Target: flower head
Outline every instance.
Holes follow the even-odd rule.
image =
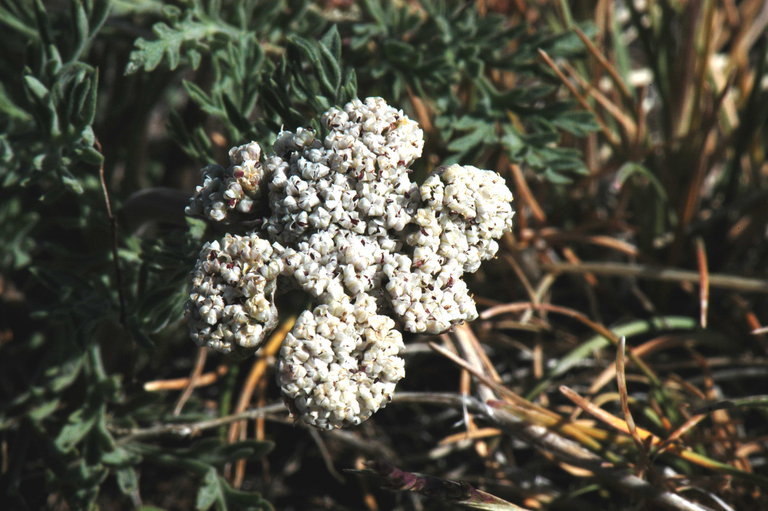
[[[192,274],[192,286],[186,307],[192,339],[211,348],[226,352],[237,348],[256,349],[260,346],[266,334],[277,325],[278,313],[273,301],[277,277],[281,272],[283,264],[281,258],[274,258],[271,244],[255,235],[240,236],[227,234],[223,239],[204,244]]]
[[[213,221],[227,223],[247,222],[260,228],[242,237],[229,235],[204,247],[193,275],[193,287],[188,306],[192,336],[197,342],[216,349],[257,348],[267,331],[275,326],[276,314],[272,300],[278,274],[291,281],[314,299],[314,309],[303,312],[283,343],[279,358],[278,380],[286,401],[302,421],[322,429],[358,424],[390,400],[396,384],[404,375],[403,360],[398,356],[403,346],[398,326],[410,332],[439,333],[462,321],[478,316],[462,275],[478,270],[481,261],[492,257],[498,249],[497,239],[512,227],[512,195],[497,172],[456,165],[435,169],[420,186],[410,180],[410,164],[422,154],[423,134],[416,123],[378,97],[351,101],[342,109],[332,108],[323,115],[324,137],[304,128],[279,133],[271,155],[263,157],[256,142],[232,149],[229,169],[214,166],[203,169],[204,183],[198,187],[186,212]]]

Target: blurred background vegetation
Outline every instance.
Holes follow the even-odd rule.
[[[469,1],[407,0],[178,0],[0,0],[0,443],[0,497],[3,509],[448,509],[497,496],[496,509],[768,509],[767,435],[768,293],[768,4],[762,0],[483,0]],[[482,319],[441,336],[407,338],[407,375],[393,404],[356,429],[319,433],[292,425],[273,379],[273,359],[291,316],[254,360],[233,360],[198,349],[188,340],[182,314],[189,272],[202,241],[221,235],[183,216],[183,207],[205,164],[225,161],[227,148],[252,140],[268,145],[281,127],[299,127],[330,106],[377,94],[421,123],[427,143],[415,175],[455,161],[500,171],[516,195],[516,223],[496,258],[470,278]]]

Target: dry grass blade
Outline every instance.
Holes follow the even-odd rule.
[[[730,409],[742,406],[755,406],[768,407],[768,395],[760,395],[754,396],[717,401],[695,410],[695,414],[705,414],[720,409]]]
[[[121,325],[126,326],[126,302],[123,281],[122,271],[120,265],[118,235],[118,226],[117,219],[112,210],[112,203],[108,186],[106,180],[105,170],[102,146],[99,140],[95,138],[94,147],[103,156],[99,165],[99,180],[110,228],[111,253],[113,268],[113,274],[115,281],[115,287],[117,291],[119,307],[119,318]]]
[[[519,165],[509,162],[505,154],[500,162],[507,163],[511,173],[518,195],[517,199],[523,204],[527,205],[530,209],[533,216],[539,223],[546,223],[546,215],[531,191],[524,177],[522,170]]]
[[[679,427],[668,436],[661,445],[658,445],[657,454],[663,453],[670,446],[677,442],[680,438],[703,420],[707,416],[704,414],[697,414],[688,419]]]
[[[572,309],[550,304],[535,304],[528,302],[519,302],[500,305],[488,309],[479,315],[483,319],[487,319],[502,313],[523,311],[527,309],[531,309],[542,310],[556,313],[567,316],[579,321],[610,341],[613,345],[618,345],[619,341],[619,337],[610,330],[604,326],[591,320],[583,314]],[[630,359],[654,384],[658,384],[659,380],[654,371],[644,362],[639,358],[630,353]]]
[[[573,249],[568,246],[562,247],[562,252],[565,259],[570,263],[577,264],[581,262]],[[593,287],[597,285],[597,278],[593,275],[589,273],[582,274],[582,278],[587,282],[589,286]]]
[[[638,433],[636,425],[629,406],[629,398],[626,379],[625,366],[626,337],[622,336],[616,351],[616,378],[621,407],[624,418],[627,425],[628,431],[636,446],[639,454],[639,472],[644,473],[652,466],[649,457],[648,447]]]
[[[702,328],[706,328],[709,304],[709,272],[706,251],[703,239],[697,237],[696,242],[696,251],[699,276],[700,324]]]
[[[434,132],[434,127],[432,123],[432,117],[427,106],[421,98],[415,94],[413,92],[410,86],[406,86],[406,90],[410,101],[416,115],[418,122],[425,133],[430,133]]]
[[[285,337],[293,326],[296,318],[290,318],[281,324],[269,338],[256,361],[252,365],[251,370],[242,389],[235,409],[235,413],[243,412],[249,405],[257,385],[266,370],[268,362],[268,358],[276,355]],[[229,438],[230,442],[236,441],[239,432],[239,428],[246,425],[242,423],[240,424],[233,424],[229,432]]]
[[[632,95],[627,86],[615,67],[583,32],[577,27],[573,27],[574,31],[590,53],[600,65],[609,75],[621,94],[624,100],[629,103],[633,101]]]
[[[182,390],[190,384],[190,377],[180,378],[162,380],[155,380],[147,382],[143,385],[143,389],[148,392]],[[194,382],[194,387],[200,387],[210,385],[216,382],[221,377],[228,373],[229,366],[222,364],[217,367],[215,371],[207,372],[200,375]]]
[[[477,428],[474,430],[455,434],[444,437],[440,442],[440,445],[444,445],[459,442],[470,439],[478,439],[498,436],[502,434],[501,430],[497,428],[486,427],[484,428]]]
[[[544,50],[540,49],[538,51],[540,56],[572,94],[583,108],[593,114],[594,118],[607,141],[613,146],[618,146],[620,141],[610,130],[595,110],[586,99],[568,79],[551,58]]]
[[[642,358],[651,353],[684,345],[686,343],[686,339],[673,336],[664,336],[650,340],[636,347],[630,348],[630,352],[635,356]],[[603,387],[611,381],[617,375],[617,362],[615,361],[604,369],[602,373],[595,378],[589,388],[589,394],[594,395]]]
[[[619,106],[614,103],[608,98],[597,88],[593,86],[586,80],[582,77],[574,67],[567,63],[563,63],[563,67],[570,77],[574,79],[601,107],[624,129],[624,140],[631,141],[639,139],[638,127],[633,119],[624,113]]]
[[[551,227],[547,227],[536,231],[532,230],[528,230],[521,233],[521,237],[526,240],[541,238],[549,243],[558,244],[570,242],[585,243],[607,248],[627,255],[631,257],[636,257],[640,255],[638,248],[634,245],[625,241],[610,236],[602,235],[593,235],[574,232],[564,232]]]
[[[456,341],[460,348],[465,360],[472,366],[476,373],[481,373],[487,378],[497,382],[501,380],[495,372],[488,372],[488,367],[492,367],[485,357],[481,357],[482,348],[468,324],[463,323],[453,328],[448,335],[451,339]],[[477,391],[483,400],[496,399],[497,395],[489,388],[484,386],[480,386]]]
[[[488,358],[481,344],[468,324],[463,323],[453,328],[448,336],[457,342],[466,359],[480,372],[486,375],[495,382],[500,382],[501,378]],[[461,387],[462,395],[469,395],[470,372],[462,371]],[[483,400],[496,399],[496,394],[490,389],[484,386],[479,386],[478,391]],[[467,434],[471,434],[476,431],[477,427],[471,413],[467,411]],[[475,443],[475,450],[483,457],[488,455],[488,445],[484,442],[480,441]]]
[[[277,354],[285,337],[293,327],[296,317],[291,317],[284,321],[271,335],[263,348],[259,357],[252,365],[251,370],[241,391],[234,414],[245,412],[251,402],[255,390],[266,370],[269,358]],[[234,422],[230,425],[227,438],[230,444],[246,438],[247,420]],[[244,477],[246,460],[242,459],[236,462],[233,478],[233,486],[239,487],[242,483]]]
[[[503,396],[509,411],[517,416],[519,420],[549,428],[571,437],[591,449],[597,450],[602,447],[597,440],[605,440],[606,436],[603,431],[585,426],[567,423],[559,414],[530,402],[512,391],[503,385],[489,378],[476,370],[464,360],[442,347],[434,343],[430,343],[431,348],[452,361],[460,367],[468,371],[479,380]]]
[[[768,485],[768,478],[754,474],[748,473],[730,465],[722,463],[675,444],[665,445],[666,450],[679,457],[697,465],[715,471],[726,472],[730,474],[763,486]],[[630,434],[629,427],[625,421],[599,408],[566,386],[560,386],[560,392],[589,414],[622,433]],[[657,449],[664,445],[664,441],[649,431],[636,426],[636,432],[643,444],[647,443],[652,447]]]
[[[616,361],[616,377],[621,406],[630,435],[634,438],[637,443],[638,447],[642,447],[642,440],[637,433],[636,426],[629,407],[629,402],[625,370],[625,359],[624,355],[626,347],[626,338],[622,336],[617,348]]]
[[[536,292],[524,271],[513,255],[509,254],[504,254],[502,257],[510,266],[520,282],[524,287],[529,298],[534,303],[538,303],[538,298]]]
[[[693,502],[675,493],[660,488],[630,473],[607,462],[602,458],[579,445],[575,442],[537,425],[527,425],[521,428],[517,426],[512,414],[505,410],[505,403],[489,403],[499,410],[494,411],[490,418],[500,425],[505,426],[514,434],[553,454],[559,459],[569,464],[588,470],[600,479],[611,485],[636,494],[640,494],[653,503],[672,509],[683,511],[711,511],[708,507]]]

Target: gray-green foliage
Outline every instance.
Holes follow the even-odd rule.
[[[231,13],[232,22],[223,17],[221,9],[196,2],[184,15],[173,9],[167,21],[154,25],[156,40],[139,40],[128,66],[128,72],[164,65],[173,70],[183,61],[197,68],[202,51],[211,53],[212,84],[207,91],[190,81],[183,83],[192,100],[204,111],[220,121],[232,139],[268,139],[279,127],[296,128],[315,113],[354,97],[359,84],[365,95],[382,95],[392,104],[407,106],[409,90],[432,102],[437,114],[435,121],[443,146],[443,162],[474,161],[504,152],[513,161],[527,164],[552,181],[567,181],[572,173],[585,170],[577,151],[555,146],[562,130],[580,137],[597,128],[590,114],[574,109],[572,103],[553,98],[556,80],[540,65],[537,49],[544,49],[554,57],[576,57],[583,47],[574,34],[529,35],[523,26],[509,26],[501,15],[480,16],[468,3],[425,0],[420,11],[405,3],[366,0],[354,14],[336,25],[323,18],[310,5],[294,6],[289,22],[294,30],[280,46],[275,43],[274,27],[285,21],[281,2],[253,2],[253,10],[243,6]],[[189,154],[204,161],[210,152],[210,140],[201,129],[189,134],[176,118],[173,129]],[[501,90],[487,77],[490,71],[515,71],[520,85],[511,90]],[[347,41],[343,59],[339,31]],[[264,58],[268,51],[278,58]]]
[[[555,57],[575,57],[583,49],[575,35],[570,33],[554,35],[528,34],[524,26],[510,26],[502,16],[491,14],[481,17],[470,3],[437,1],[422,2],[424,12],[418,12],[394,2],[366,0],[362,20],[351,25],[350,61],[354,63],[361,83],[370,84],[393,104],[407,104],[407,92],[409,88],[422,97],[433,101],[437,114],[435,123],[445,147],[444,162],[471,161],[493,168],[496,163],[490,156],[506,153],[511,161],[525,163],[553,181],[566,181],[571,173],[584,171],[584,167],[577,151],[552,146],[560,140],[560,130],[581,136],[597,127],[590,115],[573,109],[572,103],[559,101],[552,97],[555,82],[539,61],[536,49],[543,49]],[[514,71],[518,85],[510,90],[501,90],[488,78],[492,71]]]
[[[4,248],[0,259],[4,292],[2,326],[14,336],[0,354],[1,376],[0,434],[9,447],[9,470],[0,477],[0,492],[14,509],[39,508],[49,498],[68,502],[74,510],[94,507],[108,482],[113,480],[134,506],[140,502],[138,467],[159,463],[185,470],[200,480],[199,509],[270,508],[258,494],[235,491],[216,472],[228,460],[263,455],[269,444],[252,442],[226,445],[216,438],[203,440],[183,451],[150,444],[121,441],[119,429],[147,423],[147,411],[155,410],[154,419],[169,415],[168,407],[147,399],[130,379],[137,369],[130,362],[142,363],[142,356],[131,357],[137,342],[182,316],[178,297],[184,291],[191,234],[182,229],[159,239],[140,239],[120,231],[121,259],[126,312],[119,311],[110,247],[109,225],[98,172],[104,160],[96,135],[108,124],[122,121],[110,115],[109,105],[98,105],[99,67],[88,61],[89,50],[116,32],[109,28],[110,1],[73,1],[47,10],[42,2],[0,2],[0,23],[5,24],[0,41],[10,57],[0,63],[2,86],[0,93],[0,142],[2,169],[0,196],[0,238]],[[113,21],[143,14],[122,11]],[[175,420],[199,418],[199,411]]]
[[[94,136],[91,126],[95,117],[98,73],[96,69],[79,60],[106,19],[108,7],[106,2],[75,3],[66,24],[66,38],[62,34],[64,27],[61,20],[54,20],[46,16],[42,2],[8,2],[0,3],[0,24],[3,28],[3,46],[8,57],[4,59],[0,92],[0,210],[7,217],[24,218],[23,222],[2,222],[4,249],[0,258],[5,267],[20,267],[28,264],[31,246],[30,231],[40,219],[40,214],[25,205],[20,194],[14,192],[20,188],[31,189],[41,200],[51,203],[64,192],[82,194],[85,188],[97,186],[98,182],[80,173],[83,165],[98,165],[102,156],[94,147]]]
[[[295,128],[322,111],[357,96],[382,95],[393,105],[410,108],[409,94],[416,94],[433,107],[438,138],[432,150],[445,162],[460,159],[493,168],[499,154],[527,164],[555,180],[566,178],[582,166],[576,152],[554,146],[563,130],[579,136],[594,128],[591,118],[553,97],[554,82],[537,60],[536,48],[545,48],[553,57],[575,56],[580,49],[571,35],[529,36],[523,27],[510,27],[501,16],[479,16],[469,3],[423,1],[418,11],[404,3],[368,0],[337,18],[307,0],[187,0],[168,5],[159,1],[74,0],[58,2],[0,0],[0,44],[6,55],[0,62],[0,282],[3,289],[1,325],[13,338],[0,344],[0,440],[9,445],[8,470],[0,478],[0,491],[19,509],[40,507],[48,495],[83,510],[106,498],[139,506],[142,469],[153,464],[176,467],[199,481],[198,509],[269,508],[258,494],[232,490],[218,471],[228,460],[265,455],[270,445],[251,441],[228,446],[218,434],[211,434],[185,448],[170,448],[159,438],[132,440],[125,431],[156,423],[200,419],[203,403],[193,398],[181,416],[171,417],[172,399],[144,393],[139,386],[143,380],[180,375],[172,361],[192,354],[181,324],[186,278],[204,231],[195,223],[116,230],[119,283],[112,254],[112,233],[98,174],[103,164],[116,211],[141,187],[183,182],[184,173],[214,159],[223,149],[213,143],[215,131],[231,145],[253,139],[267,144],[281,127]],[[150,112],[165,111],[170,103],[169,125],[173,139],[151,133]],[[487,77],[491,70],[515,72],[519,86],[502,91]],[[233,378],[221,392],[232,394]]]
[[[219,2],[196,2],[187,10],[167,9],[168,19],[153,26],[156,39],[138,39],[125,72],[150,71],[161,65],[173,70],[183,62],[195,70],[200,65],[202,52],[208,55],[210,70],[210,85],[207,90],[194,81],[184,80],[183,85],[191,100],[212,119],[219,122],[233,142],[249,139],[268,140],[283,126],[298,125],[313,114],[352,99],[356,93],[355,72],[342,66],[341,55],[342,46],[338,31],[319,15],[316,8],[309,2],[287,2],[257,1],[237,3],[233,9],[223,9]],[[199,161],[207,161],[212,151],[210,138],[201,125],[189,130],[178,116],[173,116],[171,125],[175,135],[188,154]]]

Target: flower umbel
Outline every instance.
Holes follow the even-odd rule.
[[[317,306],[302,313],[284,342],[279,357],[278,381],[291,410],[305,423],[325,429],[359,424],[388,402],[404,372],[402,336],[397,326],[410,332],[441,333],[460,321],[476,319],[477,312],[462,275],[476,271],[482,260],[492,258],[498,249],[497,239],[512,226],[511,193],[497,172],[456,165],[435,169],[420,186],[411,182],[409,166],[422,154],[423,135],[419,125],[378,97],[351,101],[342,109],[332,108],[322,116],[326,132],[322,139],[311,129],[280,132],[269,156],[254,142],[230,150],[231,167],[208,166],[203,171],[203,181],[192,198],[186,213],[228,225],[259,226],[244,236],[230,235],[205,245],[193,273],[192,291],[187,307],[192,338],[199,344],[223,351],[257,349],[278,320],[273,300],[278,276],[286,277],[313,298]]]

